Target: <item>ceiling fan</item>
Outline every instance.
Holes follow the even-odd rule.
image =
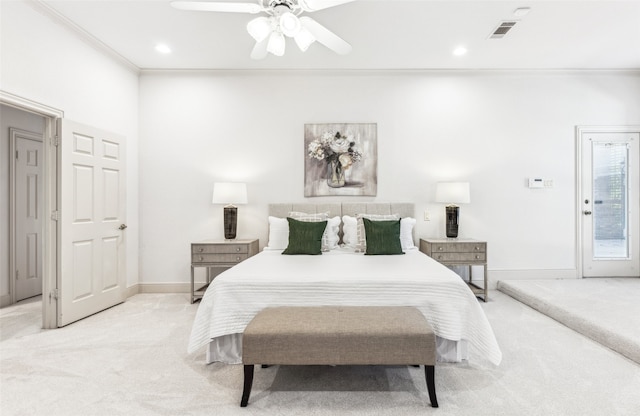
[[[308,16],[299,16],[305,12],[312,12],[336,6],[355,1],[356,0],[257,0],[253,2],[211,1],[189,1],[178,0],[170,2],[173,7],[180,10],[245,13],[256,14],[265,12],[267,16],[258,16],[247,24],[248,33],[257,41],[250,55],[252,59],[264,59],[268,53],[278,56],[284,55],[285,47],[285,36],[293,38],[300,49],[304,52],[316,41],[337,53],[343,55],[348,54],[352,49],[351,45]]]

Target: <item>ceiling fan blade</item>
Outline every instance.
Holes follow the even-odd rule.
[[[255,60],[259,60],[263,59],[267,56],[268,52],[267,48],[268,46],[269,41],[269,37],[267,37],[260,42],[256,42],[252,51],[250,57]]]
[[[263,8],[259,4],[255,3],[218,2],[204,1],[172,1],[171,6],[177,9],[183,10],[196,11],[228,12],[247,13],[255,14],[263,11]]]
[[[355,1],[356,0],[299,0],[298,2],[300,6],[304,11],[311,12],[328,8],[344,4]]]
[[[335,52],[342,55],[350,53],[352,49],[351,45],[317,22],[311,18],[306,16],[304,16],[299,18],[302,25],[304,27],[314,36],[316,40]]]

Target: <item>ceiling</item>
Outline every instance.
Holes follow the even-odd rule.
[[[349,55],[340,56],[316,42],[303,54],[291,39],[287,40],[286,51],[283,57],[270,56],[257,62],[249,57],[254,44],[245,27],[255,15],[237,13],[195,12],[174,9],[168,0],[36,0],[34,4],[96,44],[101,45],[139,69],[450,69],[640,69],[640,1],[544,1],[536,0],[506,1],[361,0],[312,13],[312,17],[351,44],[353,49]],[[503,20],[520,20],[502,39],[488,39],[490,35]],[[514,17],[514,10],[520,7],[531,7],[530,13],[521,18]],[[173,51],[169,54],[158,53],[155,48],[156,43],[165,43]],[[462,44],[468,51],[464,56],[454,56],[452,51]]]

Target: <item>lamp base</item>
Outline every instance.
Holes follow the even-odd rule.
[[[233,206],[225,206],[224,209],[224,237],[228,240],[232,240],[236,238],[237,220],[237,207]]]
[[[459,207],[454,205],[446,206],[446,234],[447,238],[457,238],[458,234]]]

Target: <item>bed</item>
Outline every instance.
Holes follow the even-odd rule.
[[[264,308],[274,306],[318,306],[322,305],[379,306],[415,306],[422,312],[433,328],[437,338],[437,355],[439,361],[458,362],[469,358],[469,349],[474,349],[477,354],[495,365],[500,363],[502,355],[491,327],[478,301],[462,279],[451,270],[422,253],[413,244],[413,227],[403,227],[403,255],[366,255],[355,250],[352,220],[363,214],[375,218],[396,214],[398,218],[409,219],[414,216],[414,204],[354,203],[330,204],[273,204],[269,206],[270,235],[268,244],[263,251],[217,276],[204,294],[194,320],[188,348],[190,353],[206,347],[206,362],[221,362],[239,365],[242,361],[242,332],[251,319]],[[331,248],[323,247],[322,255],[283,255],[282,242],[277,243],[276,226],[291,213],[319,214],[327,212],[330,219],[340,218],[336,227],[337,239]]]

